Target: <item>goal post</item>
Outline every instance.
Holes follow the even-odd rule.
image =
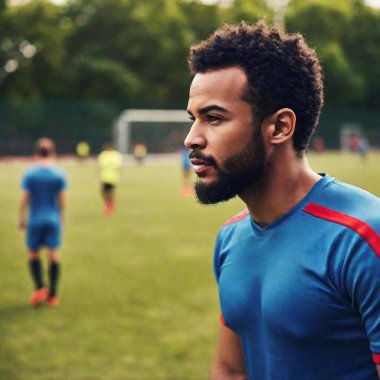
[[[127,109],[122,112],[116,121],[114,127],[114,143],[120,153],[127,154],[131,152],[131,127],[132,123],[152,123],[152,127],[154,123],[186,123],[186,125],[190,125],[189,117],[185,110],[155,109]]]

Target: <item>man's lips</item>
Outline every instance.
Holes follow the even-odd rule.
[[[206,170],[210,167],[214,167],[213,166],[210,162],[200,159],[194,158],[190,160],[193,166],[194,172],[198,174]]]
[[[198,175],[199,175],[207,170],[211,168],[215,168],[216,170],[217,166],[216,163],[212,156],[207,156],[198,151],[192,151],[189,156],[191,162],[193,166],[194,172]]]

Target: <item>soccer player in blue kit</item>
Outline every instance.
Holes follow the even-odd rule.
[[[36,142],[35,149],[36,164],[25,173],[22,182],[22,195],[20,205],[19,229],[27,229],[26,237],[29,254],[29,268],[35,286],[35,290],[30,297],[29,302],[31,306],[35,307],[44,302],[53,307],[58,306],[59,300],[57,293],[57,285],[60,268],[58,250],[61,244],[61,226],[64,214],[65,198],[65,192],[67,185],[65,174],[62,169],[55,165],[55,145],[53,141],[47,138],[41,138]],[[42,247],[48,248],[49,271],[48,269],[49,289],[44,286],[41,262],[39,253]],[[29,212],[28,222],[26,222],[27,209]]]
[[[225,25],[206,40],[192,46],[189,59],[190,69],[194,75],[189,92],[188,112],[193,123],[184,143],[191,150],[190,157],[198,178],[195,188],[200,203],[213,204],[239,196],[246,204],[247,210],[229,220],[221,227],[216,241],[214,257],[214,271],[218,283],[221,308],[220,334],[211,372],[212,380],[234,379],[265,380],[362,380],[377,379],[380,365],[380,203],[377,197],[361,189],[340,182],[327,174],[318,174],[310,168],[305,153],[310,137],[317,125],[323,101],[323,83],[321,69],[316,55],[300,34],[288,34],[259,20],[254,26],[243,22],[236,26]]]

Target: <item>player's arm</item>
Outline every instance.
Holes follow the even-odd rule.
[[[63,222],[64,220],[64,216],[66,204],[66,193],[65,191],[61,191],[58,195],[58,204],[60,212],[61,221]]]
[[[211,375],[211,380],[247,380],[245,365],[243,355],[241,344],[238,336],[230,329],[223,325],[220,328],[220,332],[216,352],[212,366]]]
[[[19,217],[18,228],[21,230],[25,228],[26,226],[26,217],[27,211],[29,204],[30,197],[29,192],[23,190],[20,202],[19,211]]]
[[[376,366],[379,379],[380,379],[380,366],[378,363]]]

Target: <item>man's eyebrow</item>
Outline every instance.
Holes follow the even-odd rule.
[[[204,114],[210,111],[215,110],[223,112],[229,112],[226,109],[220,106],[213,104],[212,105],[206,106],[198,110],[199,114]]]
[[[201,116],[202,115],[210,111],[216,110],[222,112],[227,112],[229,111],[220,106],[213,104],[212,104],[199,109],[198,112]],[[193,117],[193,113],[189,110],[187,110],[187,113],[191,116]]]

